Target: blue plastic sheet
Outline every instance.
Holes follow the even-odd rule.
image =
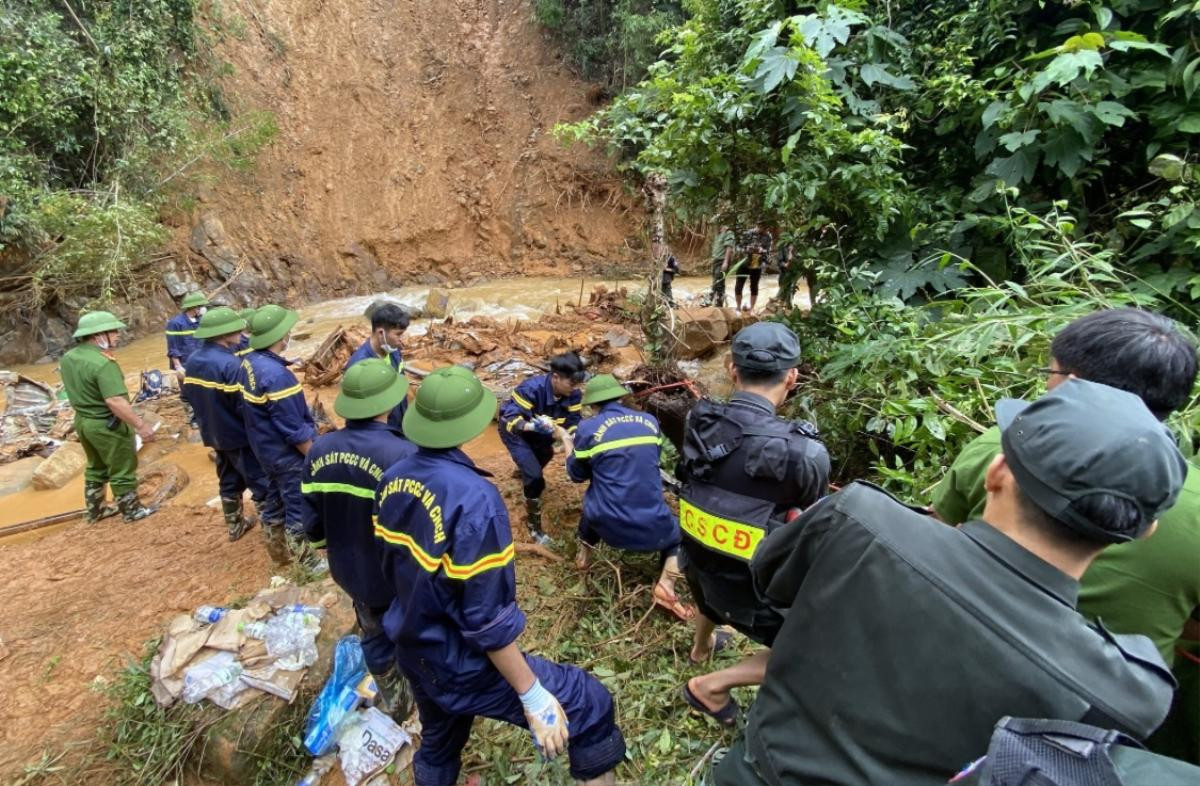
[[[335,650],[333,665],[330,675],[309,711],[305,729],[304,743],[307,750],[314,756],[321,756],[331,751],[336,740],[338,727],[347,716],[357,705],[360,696],[354,691],[367,672],[359,636],[347,635],[338,641]]]

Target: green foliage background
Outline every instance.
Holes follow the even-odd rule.
[[[159,214],[182,198],[201,164],[245,165],[275,132],[271,117],[251,112],[234,119],[216,82],[226,68],[212,53],[212,43],[223,31],[219,5],[208,6],[210,21],[201,22],[197,0],[0,0],[0,259],[6,267],[0,290],[32,292],[34,309],[56,299],[107,302],[128,289],[168,236]]]
[[[1200,291],[1200,191],[1195,160],[1200,131],[1200,2],[1175,0],[1048,2],[1030,0],[912,3],[686,0],[684,22],[659,36],[664,55],[648,67],[647,78],[582,123],[558,127],[560,139],[601,145],[616,153],[633,181],[660,172],[671,181],[671,207],[679,219],[744,224],[763,219],[795,248],[814,303],[811,313],[786,316],[802,335],[812,370],[801,405],[822,426],[842,480],[868,475],[921,502],[976,425],[988,425],[997,396],[1038,394],[1049,336],[1073,317],[1100,307],[1130,304],[1153,308],[1194,328]],[[1189,453],[1197,435],[1194,403],[1176,422]]]

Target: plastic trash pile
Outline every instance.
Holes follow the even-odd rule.
[[[364,784],[387,783],[388,774],[407,768],[411,763],[413,751],[412,736],[420,731],[414,718],[401,727],[391,717],[370,704],[375,700],[376,686],[366,669],[359,636],[351,635],[342,638],[337,644],[331,673],[309,712],[304,735],[304,745],[309,752],[318,757],[309,773],[298,786],[318,785],[326,772],[332,769],[335,755],[347,786]]]
[[[316,642],[327,605],[306,596],[306,592],[276,577],[271,588],[260,593],[243,608],[234,610],[215,606],[202,606],[189,615],[181,615],[172,620],[151,666],[151,689],[160,706],[168,706],[179,700],[192,704],[207,700],[227,710],[238,708],[266,692],[292,702],[306,669],[316,662],[318,654]]]

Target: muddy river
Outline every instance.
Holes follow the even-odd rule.
[[[449,291],[448,313],[461,320],[480,315],[499,320],[535,320],[541,315],[586,299],[589,292],[598,284],[628,287],[631,292],[641,287],[643,282],[606,280],[595,278],[541,278],[495,280]],[[288,356],[307,357],[334,326],[361,321],[366,308],[378,297],[385,296],[415,308],[424,307],[430,287],[405,287],[385,293],[326,301],[300,308],[301,319],[294,332],[303,338],[293,340]],[[82,505],[82,474],[60,489],[44,491],[31,488],[0,497],[0,528],[80,509]],[[166,368],[165,341],[161,335],[151,335],[122,344],[115,352],[131,390],[137,390],[139,371]],[[140,455],[144,464],[170,452],[170,460],[194,478],[205,477],[212,472],[206,448],[198,443],[177,444],[166,440],[147,446]],[[722,356],[705,361],[684,363],[685,371],[707,383],[715,394],[726,394]],[[674,282],[674,296],[683,305],[696,304],[709,287],[708,278],[682,277]],[[56,363],[12,367],[15,372],[56,385],[60,383]],[[191,484],[180,493],[178,501],[187,505],[204,504],[212,494],[208,484]],[[76,522],[72,520],[11,536],[0,536],[0,546],[40,537]],[[469,452],[499,450],[499,441],[490,430],[469,447]],[[775,276],[764,277],[759,295],[763,304],[778,291]],[[411,336],[426,333],[430,320],[417,319],[409,329]]]

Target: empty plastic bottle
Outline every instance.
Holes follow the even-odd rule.
[[[195,620],[202,623],[209,624],[215,623],[228,612],[228,608],[209,605],[202,605],[195,610],[192,615]]]
[[[197,672],[190,670],[185,675],[182,697],[185,702],[190,704],[198,702],[213,691],[235,682],[243,672],[243,667],[235,661],[219,668]]]
[[[291,613],[311,615],[318,618],[322,618],[325,612],[325,608],[319,605],[291,604],[280,609],[279,614]]]

